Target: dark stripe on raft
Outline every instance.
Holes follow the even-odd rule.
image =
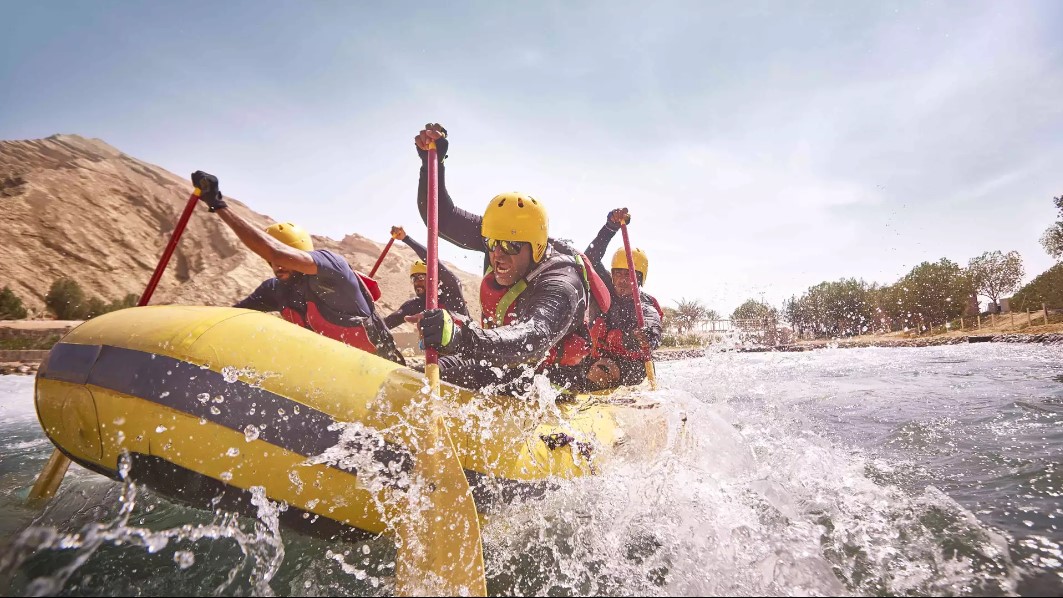
[[[85,384],[90,372],[98,357],[102,347],[98,345],[83,345],[60,343],[53,346],[46,359],[39,369],[39,377],[54,380],[79,384]]]
[[[194,364],[166,356],[117,347],[61,343],[56,344],[37,375],[42,378],[97,386],[171,408],[239,432],[252,424],[259,429],[259,439],[307,457],[317,456],[340,442],[340,431],[327,429],[337,421],[322,412],[242,381],[226,382],[222,374]],[[552,485],[548,482],[526,482],[497,478],[472,470],[464,470],[480,512],[490,512],[492,506],[542,496]],[[402,472],[409,473],[413,466],[411,454],[399,445],[386,443],[372,449],[375,461],[385,464],[397,462]],[[147,484],[161,493],[181,499],[179,480],[156,476]],[[117,472],[103,469],[99,465],[72,458],[79,464],[117,480]],[[366,450],[366,446],[356,443],[347,447],[352,450]],[[216,395],[224,398],[220,404],[213,401]],[[209,398],[205,403],[198,398],[205,393]],[[223,482],[215,481],[218,486],[229,487]],[[217,414],[211,412],[212,407],[217,407]],[[253,403],[255,414],[249,413]]]
[[[327,414],[282,396],[239,380],[227,382],[222,374],[203,367],[167,356],[110,346],[95,346],[60,343],[52,349],[47,366],[38,373],[41,378],[92,385],[135,397],[185,413],[242,433],[253,425],[258,431],[258,439],[307,457],[317,456],[340,443],[341,429],[328,429],[338,422]],[[368,437],[346,445],[352,451],[371,451],[375,461],[384,464],[396,463],[401,471],[410,472],[413,464],[409,452],[399,445]],[[89,349],[94,349],[97,358],[89,362]]]
[[[197,508],[234,512],[253,518],[257,517],[257,508],[252,504],[250,492],[169,462],[159,457],[132,452],[131,459],[130,478],[146,485],[169,498]],[[278,513],[281,524],[288,528],[304,534],[332,540],[361,541],[376,537],[375,534],[299,508],[288,504],[286,509]]]

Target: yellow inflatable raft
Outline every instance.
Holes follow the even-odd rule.
[[[353,530],[383,533],[391,507],[383,497],[389,485],[401,485],[411,466],[411,453],[424,447],[404,446],[411,435],[399,433],[402,426],[418,426],[429,399],[422,374],[261,313],[227,307],[154,306],[128,309],[101,316],[79,326],[53,348],[37,377],[35,400],[40,421],[49,438],[74,462],[110,477],[119,477],[120,456],[127,453],[130,476],[164,494],[195,505],[237,509],[246,508],[249,489],[261,486],[270,499],[288,504],[282,522],[326,537]],[[444,418],[481,514],[500,502],[547,491],[553,480],[592,474],[625,439],[624,426],[646,418],[648,405],[629,400],[622,406],[591,397],[544,407],[508,397],[484,397],[443,384]]]

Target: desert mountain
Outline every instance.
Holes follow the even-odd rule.
[[[43,313],[43,301],[53,281],[64,276],[75,279],[89,295],[109,301],[130,293],[141,294],[192,190],[189,180],[127,155],[100,140],[71,135],[55,135],[44,139],[0,142],[0,208],[3,212],[5,233],[0,244],[0,287],[10,286],[32,312]],[[273,275],[265,262],[243,246],[219,218],[210,217],[198,207],[151,302],[230,306]],[[401,243],[395,244],[377,274],[383,296],[377,307],[384,316],[413,295],[407,272],[416,255]],[[339,241],[315,235],[315,247],[342,254],[355,269],[368,273],[384,245],[352,233]],[[266,227],[273,220],[228,197],[230,206],[259,226]],[[478,293],[478,277],[451,267],[461,278],[471,308]]]

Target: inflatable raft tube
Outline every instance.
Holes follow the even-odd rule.
[[[182,306],[150,306],[122,310],[94,318],[71,331],[52,350],[38,372],[34,399],[40,421],[50,440],[71,459],[90,470],[118,479],[121,455],[128,455],[128,476],[164,495],[197,506],[249,512],[249,489],[262,486],[269,499],[288,504],[281,521],[305,532],[331,537],[356,530],[376,534],[384,532],[393,508],[384,496],[390,487],[401,487],[412,466],[410,437],[402,428],[423,424],[428,396],[422,374],[263,313],[233,308]],[[498,503],[547,491],[552,481],[593,474],[625,439],[624,424],[644,420],[651,406],[631,400],[620,406],[600,397],[586,397],[546,410],[511,397],[485,397],[444,383],[445,420],[481,515]]]

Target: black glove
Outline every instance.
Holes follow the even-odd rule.
[[[636,332],[634,331],[624,331],[622,335],[622,342],[625,349],[631,352],[642,352],[645,350]],[[643,332],[644,336],[648,339],[645,329]]]
[[[447,130],[437,123],[428,123],[425,127],[426,129],[434,124],[438,125],[441,130],[443,137],[435,141],[437,152],[437,159],[441,164],[448,155],[449,142],[447,139]],[[428,157],[428,150],[423,150],[419,147],[415,145],[419,156],[423,162],[426,162]]]
[[[214,212],[219,209],[223,208],[227,208],[227,204],[224,200],[220,191],[217,177],[201,171],[196,171],[191,176],[193,185],[201,191],[200,198],[209,208],[209,212]]]
[[[462,341],[462,328],[455,324],[453,319],[447,310],[442,309],[426,310],[420,322],[424,347],[435,349],[443,354],[454,354],[459,352]]]
[[[619,212],[627,209],[616,209],[610,210],[607,214],[607,220],[606,225],[609,229],[614,231],[619,230],[620,226],[617,222],[615,222],[613,217],[614,213]],[[624,216],[625,216],[624,223],[626,225],[630,225],[631,219],[630,214],[625,211]]]

